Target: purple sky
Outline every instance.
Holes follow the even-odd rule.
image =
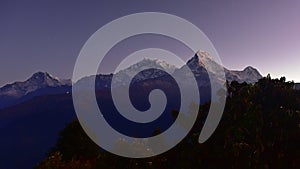
[[[205,0],[198,2],[200,0],[190,1],[163,1],[159,0],[145,1],[122,1],[102,0],[97,2],[73,1],[26,1],[0,0],[0,7],[0,86],[11,82],[24,80],[40,69],[62,78],[70,78],[72,74],[74,63],[82,46],[94,32],[107,23],[122,16],[138,12],[163,12],[173,14],[186,19],[198,26],[210,39],[215,46],[225,67],[232,69],[242,69],[249,65],[255,67],[264,75],[270,73],[272,77],[286,76],[288,80],[300,81],[300,1],[295,0],[285,1],[278,0],[262,1],[258,0],[244,1],[217,1]],[[160,44],[162,48],[172,48],[177,49],[179,44],[175,42],[169,43],[156,37],[150,37],[147,43],[135,43],[141,41],[141,37],[129,42],[136,42],[128,48],[120,46],[120,52],[115,52],[115,56],[108,59],[108,63],[120,60],[118,56],[123,54],[125,50],[141,49],[156,44]],[[184,56],[186,60],[193,56]],[[106,68],[111,67],[107,63]]]

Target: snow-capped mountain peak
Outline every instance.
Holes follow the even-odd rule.
[[[197,57],[198,55],[199,60],[208,59],[212,60],[213,62],[214,59],[209,53],[205,51],[199,50],[196,54]]]
[[[250,83],[253,83],[258,81],[258,79],[262,78],[262,76],[257,69],[254,68],[250,66],[246,67],[244,70],[240,71],[235,71],[227,69],[221,65],[217,63],[214,59],[208,52],[202,51],[198,51],[193,58],[188,61],[187,64],[189,67],[194,73],[195,74],[199,76],[205,72],[209,72],[215,75],[218,75],[221,71],[225,71],[226,78],[229,82],[234,81]]]
[[[258,74],[256,75],[260,74],[258,70],[257,69],[252,67],[253,66],[248,66],[242,71],[248,74]]]
[[[114,86],[119,86],[124,84],[128,84],[130,83],[130,79],[134,78],[132,82],[136,82],[148,79],[152,79],[160,77],[166,75],[166,72],[171,75],[176,69],[175,65],[171,65],[164,61],[157,59],[144,58],[144,59],[130,66],[129,67],[118,72],[114,75],[114,82],[111,84]]]
[[[34,83],[45,84],[51,86],[56,86],[60,85],[60,79],[49,74],[50,73],[44,72],[38,72],[34,74],[26,81],[29,82]]]
[[[27,94],[39,89],[49,87],[69,86],[71,85],[70,80],[60,80],[59,78],[55,77],[48,73],[39,71],[39,72],[33,74],[30,78],[25,81],[21,82],[17,82],[10,84],[3,86],[5,87],[0,88],[0,96],[19,98],[26,95]]]
[[[195,73],[204,72],[209,72],[213,74],[218,75],[223,71],[224,71],[223,68],[224,70],[223,66],[222,66],[216,62],[214,58],[207,52],[199,50],[194,56],[194,57],[187,62],[187,66]]]

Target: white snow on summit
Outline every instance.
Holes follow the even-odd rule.
[[[113,86],[117,86],[130,83],[130,79],[134,78],[135,81],[138,81],[160,77],[167,74],[164,72],[168,72],[166,73],[171,74],[177,69],[174,65],[169,64],[164,61],[157,59],[144,58],[144,59],[130,66],[129,67],[118,72],[114,75],[114,80]],[[145,70],[143,71],[141,73],[141,70]]]

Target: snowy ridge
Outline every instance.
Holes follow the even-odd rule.
[[[127,68],[120,71],[116,74],[126,74],[131,77],[135,75],[134,71],[135,72],[138,69],[149,69],[151,68],[160,69],[164,70],[170,74],[171,74],[175,71],[176,67],[167,63],[164,61],[157,59],[144,58],[143,60],[132,65]]]
[[[258,70],[250,66],[249,66],[244,69],[245,70],[239,71],[228,71],[226,72],[226,76],[228,81],[233,81],[233,80],[237,81],[241,83],[243,82],[250,83],[254,83],[258,81],[258,80],[262,78],[262,76],[258,71]]]

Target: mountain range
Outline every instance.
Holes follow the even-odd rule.
[[[108,89],[111,87],[119,87],[129,82],[129,79],[133,78],[132,84],[138,83],[146,80],[155,79],[166,78],[166,76],[176,74],[182,77],[184,82],[187,75],[183,68],[187,66],[192,70],[193,74],[196,78],[200,90],[205,88],[205,90],[210,87],[210,82],[208,76],[207,69],[205,68],[205,64],[211,66],[223,68],[223,67],[216,62],[214,60],[207,52],[199,51],[183,67],[179,68],[157,59],[152,59],[146,58],[139,62],[132,65],[125,69],[118,72],[114,75],[115,79],[114,83],[111,83],[113,74],[106,75],[100,74],[96,76],[96,90],[104,89]],[[31,99],[37,96],[59,94],[71,92],[72,83],[70,79],[60,79],[51,75],[46,72],[38,72],[34,74],[27,80],[23,82],[17,82],[6,85],[0,89],[0,109],[1,109],[15,105]],[[241,71],[231,70],[224,68],[226,79],[230,82],[233,81],[252,83],[263,77],[255,68],[249,66]],[[74,84],[84,88],[86,83],[92,79],[91,77],[84,77]],[[134,71],[141,68],[148,69],[135,75]],[[212,74],[216,74],[219,72],[212,72]],[[165,70],[163,72],[159,69]]]
[[[99,107],[103,115],[110,125],[116,130],[129,136],[142,137],[150,136],[157,127],[163,132],[173,123],[173,116],[169,113],[175,110],[179,110],[180,100],[180,92],[172,76],[175,75],[181,78],[180,82],[188,89],[190,81],[188,77],[194,76],[197,82],[201,96],[200,102],[205,103],[211,99],[210,80],[207,71],[224,69],[227,82],[236,81],[240,83],[254,83],[263,77],[258,70],[250,66],[240,71],[227,69],[218,64],[207,52],[199,51],[181,67],[176,67],[158,59],[152,59],[146,58],[114,74],[101,74],[95,75],[95,91]],[[27,169],[32,168],[45,157],[46,153],[55,143],[58,137],[58,133],[71,121],[76,119],[76,113],[73,106],[72,95],[72,84],[70,79],[61,79],[53,76],[46,72],[37,72],[24,82],[17,82],[6,85],[0,89],[0,131],[1,135],[0,144],[0,168],[12,169],[17,168]],[[136,109],[143,111],[148,109],[150,105],[148,100],[149,92],[154,89],[160,89],[164,91],[168,101],[165,110],[159,118],[148,124],[139,124],[128,121],[118,113],[113,103],[110,88],[122,88],[124,84],[129,83],[129,79],[133,79],[130,83],[130,98],[132,103]],[[91,84],[92,76],[88,76],[79,80],[73,84],[78,86],[82,90],[89,89],[88,84]],[[220,72],[216,71],[209,73],[213,76],[217,78],[216,82],[222,84],[222,79],[217,79]],[[137,74],[134,73],[141,68],[145,69]],[[300,84],[295,84],[295,89],[300,89]],[[186,71],[187,66],[192,72],[192,74]],[[114,75],[115,81],[111,82]]]

